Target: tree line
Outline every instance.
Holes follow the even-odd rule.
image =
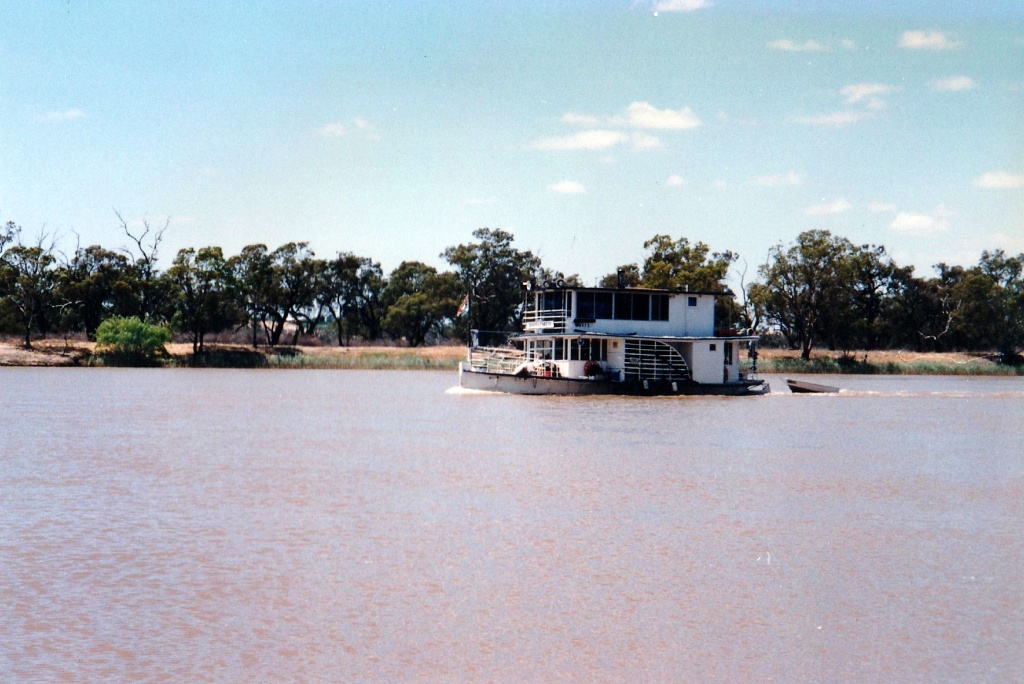
[[[446,248],[441,255],[452,268],[443,272],[419,261],[405,261],[387,275],[375,260],[344,251],[322,259],[304,242],[290,242],[273,249],[256,243],[229,257],[217,246],[180,249],[165,269],[157,261],[167,224],[133,230],[121,219],[128,245],[115,250],[93,245],[64,254],[44,235],[29,243],[13,221],[0,228],[0,331],[18,335],[28,347],[34,336],[84,334],[92,340],[103,320],[125,316],[169,328],[191,340],[195,352],[202,352],[207,336],[225,331],[244,332],[252,346],[297,344],[303,336],[316,336],[338,344],[389,339],[415,346],[466,337],[470,329],[503,331],[519,329],[523,282],[581,284],[578,277],[549,269],[532,252],[515,247],[510,232],[483,227],[473,232],[473,241]],[[920,351],[996,350],[1004,361],[1018,361],[1024,342],[1024,253],[1013,257],[1000,250],[985,251],[976,265],[967,268],[939,263],[932,278],[916,276],[912,266],[898,266],[881,245],[858,245],[824,230],[802,232],[791,245],[776,245],[750,285],[742,272],[739,296],[719,298],[715,316],[724,325],[751,328],[809,356],[814,348],[836,350],[909,348]],[[731,251],[712,252],[706,244],[659,234],[644,243],[645,261],[622,265],[599,281],[603,287],[636,286],[697,291],[726,291],[725,283],[739,256]]]

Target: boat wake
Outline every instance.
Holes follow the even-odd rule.
[[[454,386],[447,389],[445,393],[452,395],[488,395],[503,394],[500,392],[467,388],[459,386]]]
[[[835,396],[850,397],[937,398],[972,399],[1003,399],[1024,400],[1024,391],[1008,391],[986,392],[958,390],[934,391],[915,391],[911,390],[895,391],[883,391],[841,389],[838,393],[824,394],[791,394],[790,396],[808,397],[812,396],[823,397]]]

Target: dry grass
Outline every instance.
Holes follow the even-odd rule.
[[[807,373],[831,373],[943,375],[1011,375],[1024,373],[1024,369],[999,364],[992,353],[945,352],[921,353],[902,350],[882,351],[853,351],[848,353],[824,351],[813,352],[809,361],[802,361],[799,350],[760,349],[759,354],[759,370],[768,373],[800,372]]]
[[[454,370],[467,354],[464,346],[436,346],[417,348],[389,346],[364,346],[346,347],[312,346],[270,348],[228,344],[208,344],[206,356],[193,359],[191,343],[173,343],[167,347],[170,355],[164,365],[185,366],[272,368],[404,369]],[[1024,374],[1024,370],[997,364],[991,354],[954,352],[946,353],[919,353],[907,351],[857,351],[845,355],[839,352],[815,351],[810,362],[801,361],[799,350],[760,349],[759,365],[761,372],[912,374]],[[65,342],[60,339],[34,340],[33,349],[25,350],[18,339],[0,339],[0,366],[47,366],[102,365],[102,358],[93,356],[94,343],[82,341]]]

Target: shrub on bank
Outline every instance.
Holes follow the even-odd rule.
[[[167,356],[166,345],[172,340],[172,333],[168,328],[147,323],[136,317],[111,317],[100,323],[96,333],[96,353],[102,358],[104,365],[148,366],[156,365],[159,359]]]

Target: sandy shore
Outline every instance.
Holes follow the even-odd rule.
[[[256,350],[249,346],[213,344],[207,346],[213,360],[209,365],[253,367],[298,368],[383,368],[406,369],[454,369],[467,353],[462,346],[436,346],[417,348],[386,346],[333,347],[327,346],[282,347],[275,349],[261,347]],[[907,351],[859,351],[845,355],[825,350],[813,352],[811,363],[801,361],[799,351],[761,349],[759,363],[761,372],[826,373],[986,374],[1014,374],[1014,369],[996,364],[991,354],[954,352],[946,353],[919,353]],[[31,350],[24,349],[17,340],[0,340],[0,366],[59,366],[92,365],[93,343],[78,341],[65,342],[59,339],[35,340]],[[175,343],[168,346],[169,365],[188,366],[192,349],[190,344]]]

